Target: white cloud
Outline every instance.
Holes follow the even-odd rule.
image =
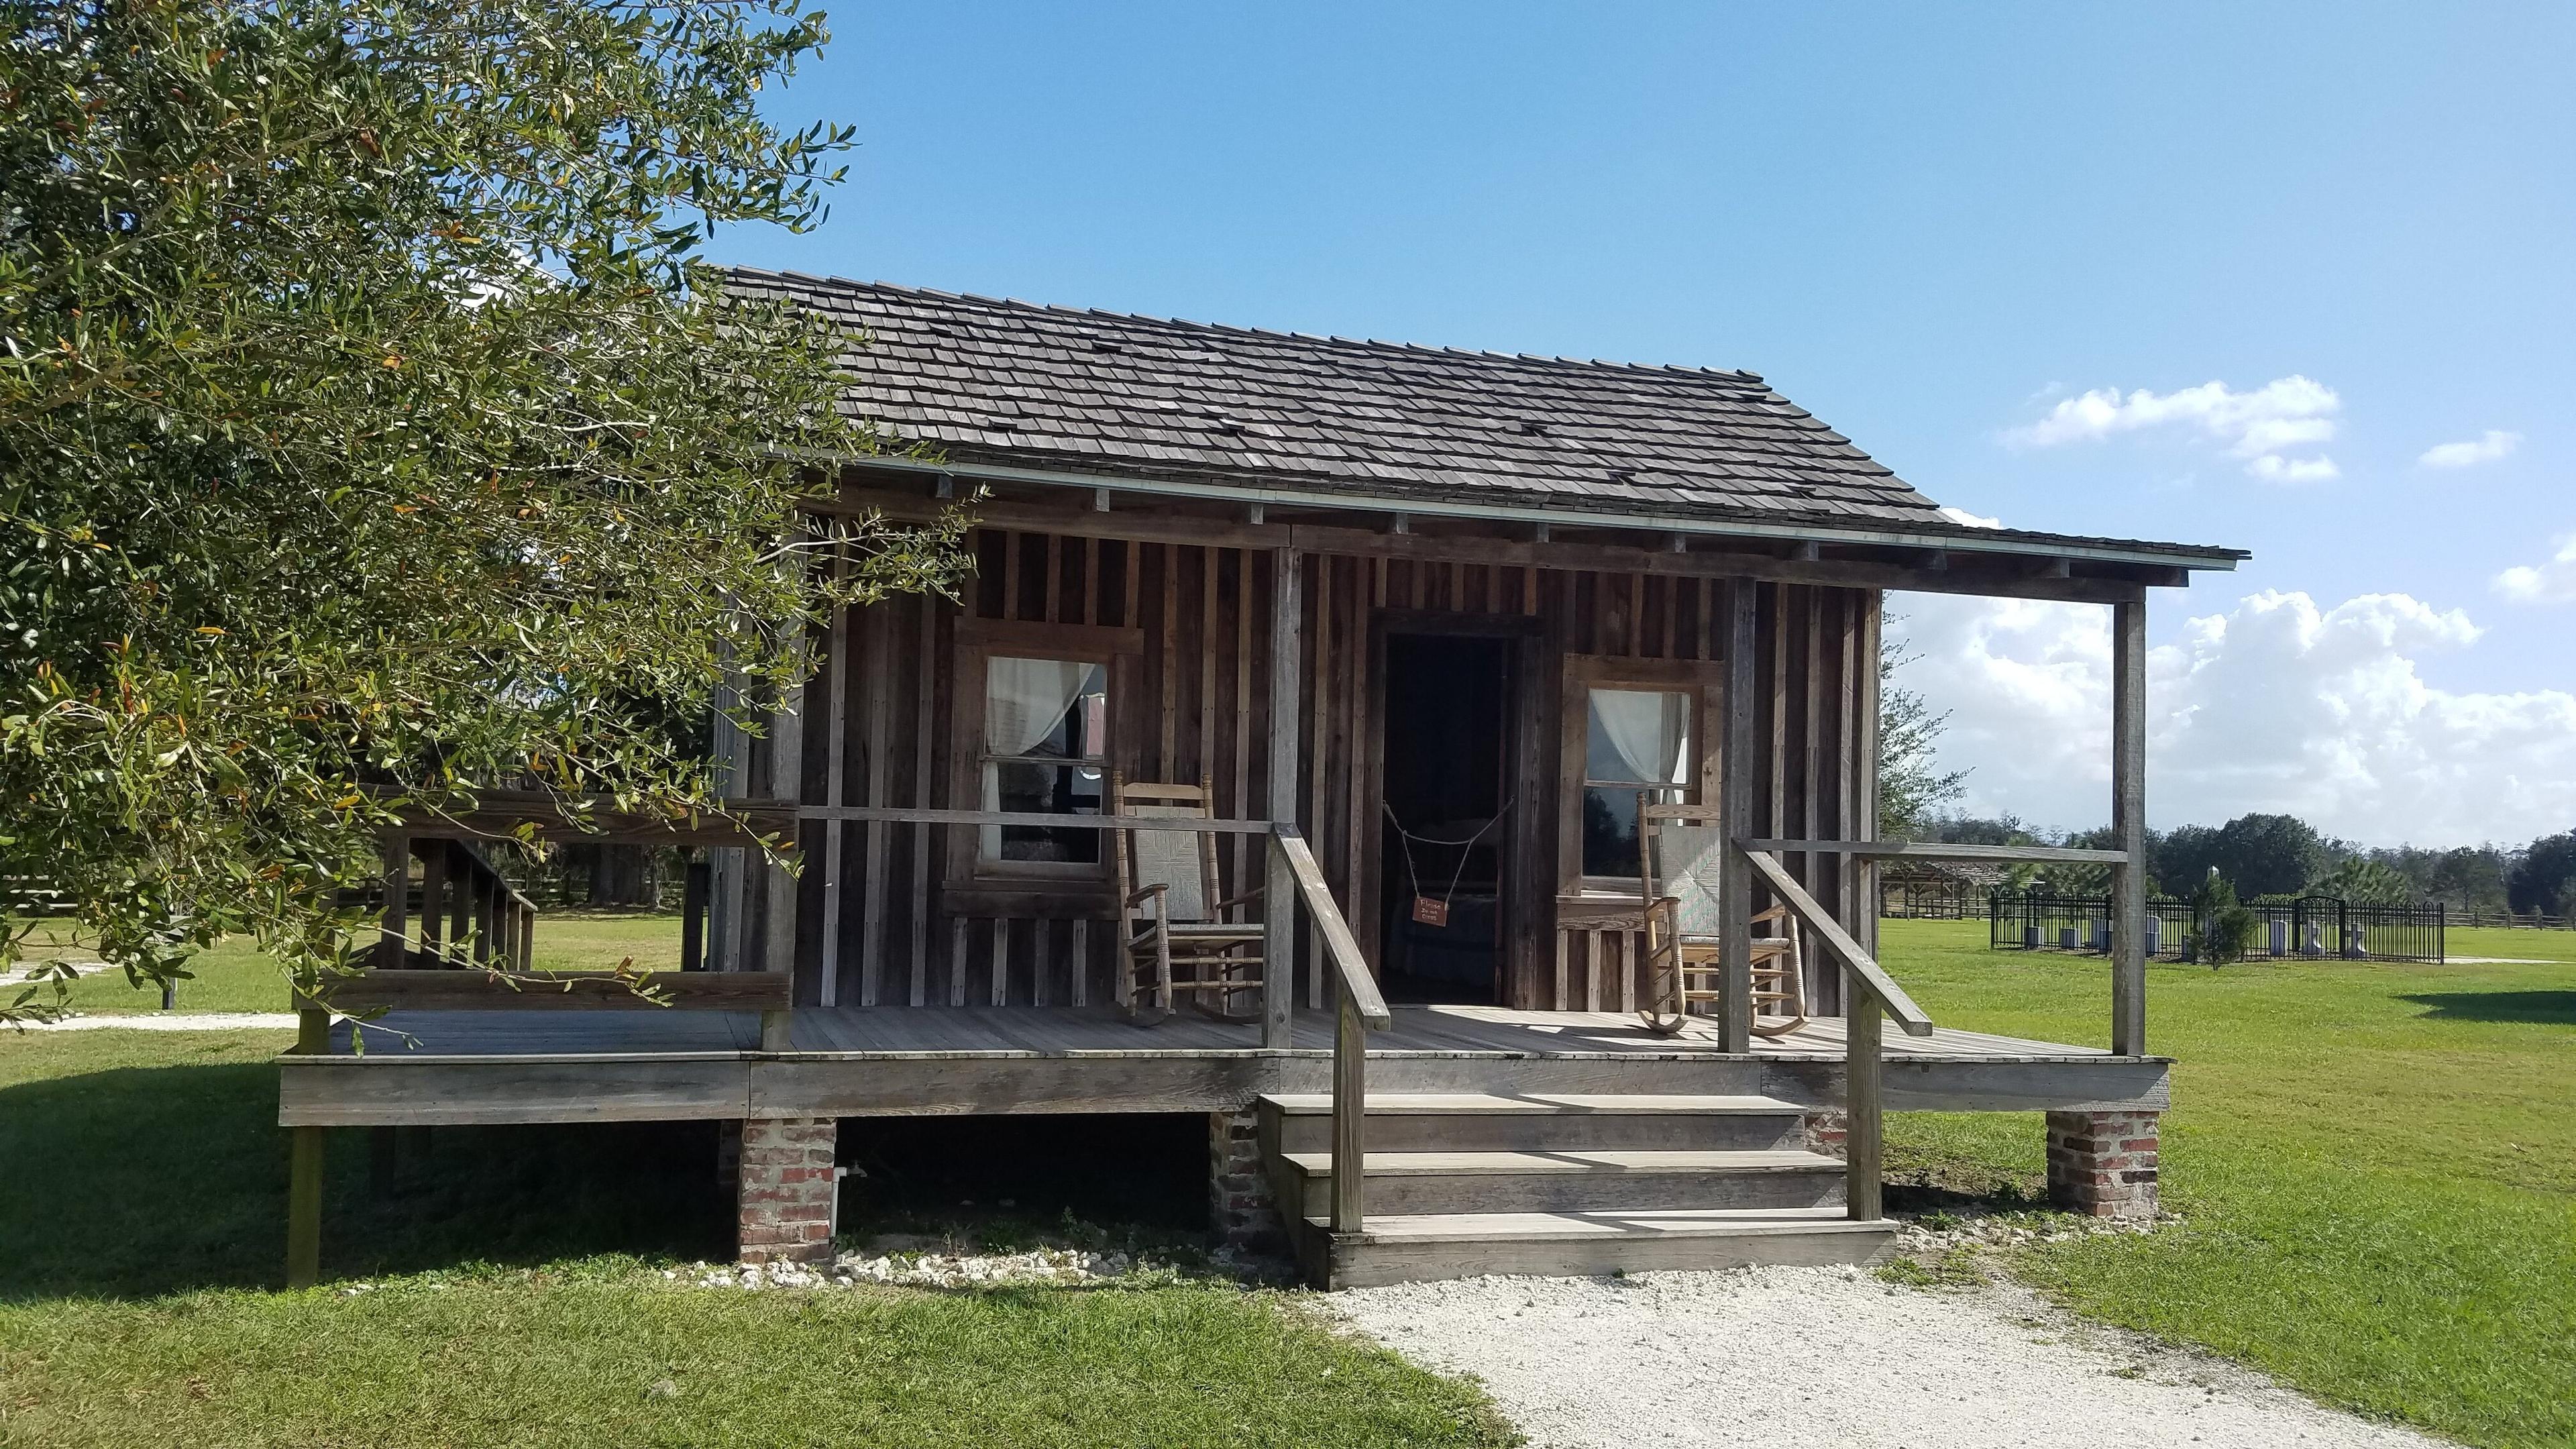
[[[2502,571],[2491,581],[2495,592],[2510,600],[2527,603],[2576,602],[2576,533],[2556,539],[2557,550],[2551,558],[2536,566],[2515,566]]]
[[[2330,480],[2340,475],[2338,467],[2328,458],[2289,460],[2276,456],[2266,455],[2253,459],[2246,470],[2250,475],[2268,481],[2295,484]]]
[[[2367,595],[2322,609],[2307,594],[2267,592],[2242,599],[2228,612],[2189,619],[2180,639],[2150,654],[2148,815],[2156,826],[2220,822],[2251,810],[2290,811],[2329,833],[2374,843],[2450,844],[2531,838],[2576,819],[2576,693],[2452,693],[2424,682],[2417,657],[2473,645],[2481,632],[2461,610],[2439,610],[2405,595]],[[1972,767],[1965,807],[1980,814],[2009,810],[2044,826],[2083,828],[2108,819],[2109,611],[2093,606],[1910,595],[1895,604],[1913,653],[1901,681],[1953,716],[1940,750],[1948,768]]]
[[[1999,528],[2003,526],[1999,518],[1981,516],[1960,508],[1944,506],[1937,510],[1947,521],[1967,527],[1986,528]]]
[[[2430,468],[2451,469],[2463,468],[2500,459],[2511,454],[2522,440],[2521,434],[2500,430],[2487,430],[2479,440],[2439,444],[2425,451],[2418,458],[2419,465]]]
[[[2295,374],[2248,392],[2237,392],[2218,380],[2162,395],[2143,388],[2124,394],[2117,388],[2096,389],[2058,402],[2041,421],[2005,432],[2004,441],[2013,448],[2044,448],[2151,429],[2183,428],[2221,445],[2229,456],[2245,461],[2248,474],[2269,481],[2299,484],[2338,477],[2338,467],[2323,453],[2291,459],[2286,452],[2316,448],[2336,437],[2341,400],[2332,388]]]

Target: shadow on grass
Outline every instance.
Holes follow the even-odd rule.
[[[105,1067],[0,1086],[0,1243],[0,1299],[151,1297],[208,1288],[273,1288],[283,1280],[287,1134],[276,1126],[277,1068],[264,1061]],[[328,1132],[323,1240],[325,1280],[476,1266],[522,1267],[607,1253],[678,1262],[731,1258],[733,1185],[718,1180],[713,1122],[449,1127],[400,1131],[390,1192],[374,1191],[372,1128]],[[1012,1249],[1057,1237],[1062,1223],[1108,1223],[1126,1245],[1195,1240],[1206,1221],[1206,1117],[1152,1117],[874,1119],[844,1123],[843,1154],[861,1166],[844,1199],[844,1228],[855,1232],[929,1230]]]
[[[275,1126],[277,1071],[265,1063],[112,1068],[0,1088],[0,1157],[13,1181],[0,1198],[0,1233],[10,1245],[0,1276],[0,1297],[134,1298],[219,1287],[274,1287],[282,1280],[287,1135]],[[595,1252],[697,1258],[730,1254],[730,1197],[716,1182],[712,1123],[450,1128],[406,1135],[392,1194],[371,1193],[367,1130],[332,1130],[327,1145],[323,1258],[326,1279],[483,1264],[520,1266]]]
[[[2576,1025],[2576,991],[2518,990],[2510,991],[2429,993],[2403,996],[2398,999],[2430,1008],[2424,1015],[2434,1019],[2550,1025]]]
[[[2043,1186],[2001,1176],[1980,1179],[1971,1186],[1930,1173],[1890,1174],[1883,1179],[1884,1204],[1888,1212],[1911,1216],[1924,1216],[1939,1213],[1978,1217],[2001,1213],[2045,1210],[2052,1207]]]

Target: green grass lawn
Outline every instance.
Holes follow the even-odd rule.
[[[2021,1265],[2033,1280],[2081,1311],[2135,1329],[2207,1345],[2325,1398],[2489,1446],[2576,1444],[2576,933],[2493,929],[2450,933],[2453,955],[2549,958],[2540,965],[2407,965],[2330,962],[2149,969],[2149,1049],[2179,1059],[2161,1146],[2164,1204],[2188,1223],[2148,1238],[2109,1237],[2035,1250]],[[1986,951],[1983,922],[1884,921],[1881,950],[1892,972],[1942,1024],[2085,1044],[2107,1044],[2109,979],[2099,959]],[[1988,1194],[2036,1192],[2044,1164],[2039,1126],[2030,1116],[1909,1114],[1890,1120],[1890,1172],[1918,1182]]]
[[[540,970],[605,970],[630,957],[643,969],[676,969],[679,963],[680,921],[677,913],[563,910],[541,912],[534,937],[533,964]],[[277,1012],[290,1010],[287,989],[273,962],[253,948],[247,938],[233,938],[190,959],[192,978],[178,983],[174,1007],[182,1012]],[[82,1013],[151,1012],[161,1007],[158,987],[135,988],[119,970],[82,977],[72,988],[68,1005]],[[31,961],[64,956],[95,960],[94,953],[66,940],[60,931],[40,925],[30,944]]]
[[[282,1248],[284,1158],[269,1058],[285,1033],[0,1035],[0,1234],[0,1444],[1484,1444],[1510,1441],[1476,1392],[1317,1330],[1286,1296],[1206,1284],[1088,1290],[727,1295],[667,1283],[663,1263],[724,1254],[728,1219],[704,1126],[447,1129],[398,1195],[370,1198],[360,1133],[334,1135],[325,1268],[368,1292],[272,1293]],[[2541,964],[2405,966],[2334,962],[2150,970],[2150,1045],[2181,1062],[2164,1135],[2164,1201],[2188,1221],[2150,1238],[2110,1237],[2031,1250],[2015,1266],[2073,1307],[2111,1322],[2215,1348],[2323,1397],[2490,1446],[2576,1443],[2576,933],[2454,931],[2454,954],[2548,958]],[[2108,975],[2098,959],[1985,951],[1982,924],[1890,921],[1882,933],[1889,966],[1943,1023],[2077,1043],[2107,1039]],[[1918,1202],[1943,1190],[2013,1198],[2038,1192],[2042,1134],[2030,1115],[1906,1114],[1890,1123],[1891,1169]],[[596,966],[676,940],[669,917],[562,917],[555,962]],[[208,963],[207,996],[254,980],[269,968],[247,954]]]
[[[296,1294],[271,1291],[281,1266],[285,1173],[271,1059],[287,1032],[0,1034],[0,1242],[0,1445],[732,1446],[879,1445],[1493,1445],[1517,1442],[1478,1391],[1317,1327],[1295,1296],[1213,1283],[941,1293],[907,1288],[745,1293],[668,1282],[664,1264],[726,1254],[731,1207],[715,1181],[709,1125],[443,1129],[392,1198],[368,1196],[363,1133],[332,1134],[324,1287]]]

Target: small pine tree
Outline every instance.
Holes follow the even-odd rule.
[[[2212,867],[2193,896],[2193,912],[2197,927],[2192,959],[2215,967],[2244,959],[2259,923],[2256,914],[2240,902],[2233,885]]]

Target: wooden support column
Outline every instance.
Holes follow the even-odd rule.
[[[441,838],[426,841],[422,854],[420,944],[416,966],[422,970],[445,964],[439,958],[451,844]]]
[[[1882,1076],[1882,1003],[1857,973],[1846,970],[1842,987],[1846,1008],[1846,1104],[1847,1217],[1856,1221],[1874,1221],[1883,1217],[1881,1166],[1883,1151]]]
[[[290,1127],[290,1150],[286,1266],[287,1286],[291,1289],[313,1287],[319,1280],[325,1134],[328,1129],[320,1126]],[[328,1012],[308,1007],[298,1012],[299,1032],[295,1050],[298,1054],[319,1055],[328,1053]]]
[[[2145,950],[2146,888],[2144,811],[2147,653],[2145,604],[2141,601],[2113,604],[2113,717],[2112,804],[2113,848],[2127,853],[2127,862],[2112,869],[2112,1052],[2128,1056],[2145,1055]]]
[[[680,970],[691,971],[705,969],[706,913],[709,901],[711,867],[704,858],[690,859],[684,868],[683,879]]]
[[[1729,841],[1750,834],[1753,822],[1757,699],[1755,583],[1747,579],[1726,580],[1725,686],[1721,703],[1724,719],[1716,724],[1714,744],[1720,762],[1721,826]],[[1723,851],[1719,891],[1722,907],[1720,938],[1720,1050],[1730,1053],[1750,1053],[1753,1009],[1751,970],[1752,872],[1741,851],[1730,846]]]
[[[384,897],[379,940],[372,960],[375,970],[403,969],[407,964],[409,923],[408,916],[410,849],[409,837],[400,831],[388,831],[379,839]]]
[[[469,848],[458,842],[448,842],[447,849],[450,859],[450,903],[448,948],[457,955],[460,966],[472,959],[469,953],[475,945],[474,934],[475,918],[478,907],[476,862]]]
[[[1269,818],[1275,823],[1296,822],[1300,751],[1299,686],[1302,561],[1295,549],[1273,549],[1273,593],[1267,778]],[[1262,999],[1263,1045],[1269,1049],[1289,1048],[1296,965],[1296,883],[1286,854],[1274,843],[1268,848],[1264,908],[1265,931]]]
[[[1853,840],[1878,840],[1880,786],[1878,770],[1882,692],[1881,672],[1884,593],[1874,591],[1858,596],[1855,657],[1855,753],[1859,781],[1854,802]],[[1853,934],[1874,959],[1879,951],[1879,863],[1875,858],[1861,857],[1854,859]]]
[[[765,890],[764,957],[761,969],[789,974],[791,980],[798,967],[798,879],[783,864],[767,863],[761,873]],[[802,802],[802,715],[806,691],[802,681],[789,688],[771,717],[770,790],[773,799]],[[791,1011],[779,1008],[762,1013],[761,1046],[763,1051],[782,1052],[790,1049]],[[792,836],[784,843],[791,849],[798,843]]]
[[[1364,1230],[1365,1099],[1366,1047],[1364,1025],[1352,993],[1336,984],[1336,1041],[1333,1068],[1330,1229],[1336,1237],[1355,1236]]]

